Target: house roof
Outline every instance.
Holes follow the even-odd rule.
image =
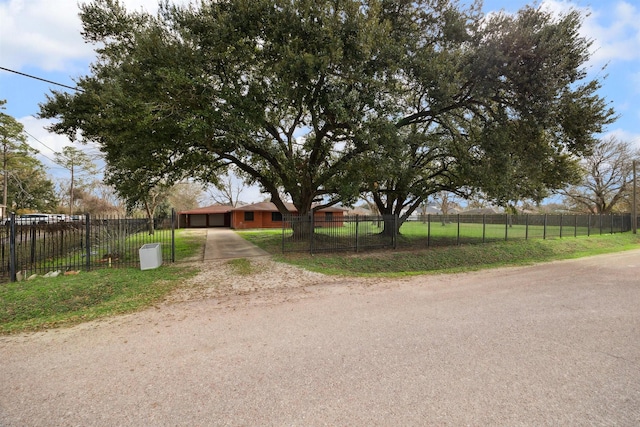
[[[228,205],[214,204],[214,205],[203,207],[193,209],[185,211],[180,211],[179,214],[205,214],[226,213],[231,212],[234,208]]]
[[[275,204],[271,202],[260,202],[258,203],[250,204],[238,207],[233,210],[239,211],[272,211],[274,212],[278,210]],[[285,205],[289,211],[296,211],[295,206],[291,203],[285,203]]]
[[[492,207],[489,207],[485,208],[475,208],[466,210],[460,213],[465,214],[484,214],[488,215],[504,213],[499,210],[499,209]]]
[[[215,204],[210,206],[193,209],[185,211],[180,211],[179,214],[187,214],[191,215],[196,214],[215,214],[228,213],[234,211],[256,211],[277,212],[278,210],[275,204],[271,202],[261,202],[252,204],[234,207],[227,205]],[[343,212],[345,209],[337,207],[329,207],[318,210],[321,212]],[[292,203],[285,203],[285,205],[290,212],[296,212],[297,210]]]
[[[372,216],[374,215],[371,210],[363,207],[354,207],[356,208],[348,209],[345,213],[345,214],[350,215],[357,215]]]
[[[237,207],[232,210],[236,211],[260,211],[277,212],[278,209],[274,203],[270,202],[262,202],[258,203],[252,204]],[[337,207],[332,206],[327,208],[319,209],[318,212],[344,212],[345,209]],[[286,208],[291,212],[297,212],[296,207],[291,203],[285,203]]]

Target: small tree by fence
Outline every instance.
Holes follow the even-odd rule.
[[[422,248],[426,247],[480,243],[503,240],[515,240],[561,238],[625,232],[632,230],[632,218],[630,214],[612,215],[512,215],[506,214],[484,215],[426,215],[415,217],[403,223],[398,232],[396,216],[341,216],[327,217],[320,221],[312,216],[289,216],[284,218],[282,233],[282,252],[307,252],[312,253],[346,251],[359,251],[382,248]],[[303,234],[298,230],[306,230]]]
[[[175,233],[176,215],[173,211],[171,217],[163,219],[154,218],[155,233],[151,236],[148,231],[148,218],[93,217],[87,214],[75,221],[35,224],[23,224],[16,220],[14,215],[6,221],[4,226],[0,228],[0,281],[15,281],[18,276],[27,277],[33,274],[44,274],[51,271],[63,272],[113,267],[134,267],[139,265],[139,248],[148,243],[161,243],[163,262],[175,262]]]

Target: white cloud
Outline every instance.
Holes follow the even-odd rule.
[[[0,46],[2,67],[19,70],[30,67],[48,71],[70,71],[76,61],[86,65],[94,58],[93,45],[85,44],[81,36],[81,22],[79,16],[78,0],[10,0],[0,3],[0,17],[2,17],[0,28]],[[123,0],[128,10],[138,10],[142,9],[155,13],[158,8],[158,0]]]
[[[627,61],[640,59],[640,9],[626,1],[620,1],[607,5],[603,2],[598,8],[580,6],[574,1],[552,0],[544,0],[542,6],[557,14],[565,13],[571,10],[578,10],[584,18],[581,34],[588,39],[593,41],[591,63],[600,66],[609,62],[618,60]]]
[[[54,162],[56,152],[61,152],[64,146],[72,146],[83,151],[92,157],[98,166],[101,167],[102,163],[97,157],[99,150],[95,145],[87,144],[72,143],[66,136],[59,135],[45,130],[53,122],[50,120],[41,119],[31,116],[16,119],[22,123],[27,134],[27,142],[41,154],[35,156],[48,168],[51,175],[55,177],[66,177],[66,171]]]
[[[92,56],[92,51],[90,46],[84,44],[80,35],[81,25],[77,14],[78,10],[75,0],[50,1],[46,0],[9,0],[9,2],[0,4],[0,14],[3,18],[0,30],[0,48],[2,52],[2,63],[6,68],[21,69],[26,66],[34,66],[47,71],[58,70],[63,70],[68,62],[78,60],[89,60]]]
[[[636,133],[629,132],[625,130],[619,128],[606,133],[601,137],[606,138],[611,136],[614,137],[620,141],[627,142],[631,143],[635,148],[640,150],[640,134]],[[640,119],[640,112],[637,113]]]

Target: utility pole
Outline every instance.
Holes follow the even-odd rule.
[[[4,144],[3,149],[3,199],[2,203],[6,210],[7,209],[8,193],[8,179],[9,175],[7,167],[8,167],[7,163],[8,163],[7,159],[8,155],[8,149],[6,144]]]
[[[69,217],[72,217],[73,215],[74,192],[74,160],[73,158],[69,158],[70,164],[71,177],[70,188],[70,194],[69,213]]]
[[[633,160],[632,164],[633,166],[633,187],[632,210],[632,228],[633,234],[637,234],[637,190],[636,167],[636,160]]]

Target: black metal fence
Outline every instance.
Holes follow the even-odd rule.
[[[401,224],[396,216],[347,216],[329,215],[322,217],[316,216],[289,216],[284,218],[282,233],[282,252],[305,252],[314,253],[321,252],[356,251],[381,248],[422,248],[426,247],[480,243],[503,240],[561,238],[625,232],[632,230],[632,218],[630,214],[610,215],[566,215],[562,214],[528,215],[510,215],[506,214],[484,215],[457,214],[453,215],[428,215],[413,217]]]
[[[150,234],[150,224],[147,218],[94,217],[88,215],[80,216],[78,220],[31,224],[23,223],[13,215],[4,221],[4,226],[0,227],[0,281],[13,281],[28,277],[34,274],[42,275],[53,272],[61,274],[102,268],[135,267],[140,265],[139,253],[142,246],[153,243],[160,243],[163,262],[175,262],[175,212],[170,218],[153,218],[153,234]]]

